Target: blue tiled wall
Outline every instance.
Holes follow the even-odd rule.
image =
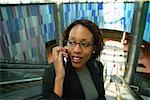
[[[54,8],[55,4],[27,4],[23,5],[2,5],[0,8],[0,41],[1,45],[0,52],[0,59],[13,59],[22,61],[35,62],[44,62],[46,61],[45,50],[45,43],[50,41],[56,39],[56,35],[55,37],[56,32],[54,14]]]
[[[134,10],[134,3],[130,2],[125,3],[117,2],[98,3],[94,3],[90,2],[92,3],[68,3],[62,4],[63,13],[64,29],[66,29],[66,28],[69,24],[75,20],[80,19],[82,18],[91,20],[97,24],[100,28],[108,29],[119,30],[131,33],[132,22]],[[150,2],[149,4],[149,8],[148,8],[146,24],[144,34],[143,39],[149,42],[150,42]],[[108,11],[107,9],[108,7]]]
[[[56,39],[56,28],[55,23],[54,8],[55,4],[28,4],[24,5],[10,5],[0,6],[0,59],[10,59],[8,58],[19,60],[25,60],[33,62],[41,62],[45,61],[45,43],[50,41]],[[111,3],[112,7],[111,6],[112,10],[107,10],[107,8],[110,8],[109,3],[104,3],[100,2],[94,3],[90,2],[92,3],[66,3],[61,5],[62,13],[61,13],[63,17],[62,17],[61,21],[63,22],[64,29],[72,22],[75,20],[80,19],[82,18],[91,20],[94,22],[101,28],[109,29],[127,31],[125,32],[129,32],[131,31],[131,27],[133,15],[134,3],[119,3],[117,2]],[[149,42],[150,42],[150,3],[149,5],[149,9],[147,15],[146,25],[144,33],[143,39]],[[117,14],[118,10],[121,14],[119,16]],[[112,21],[112,16],[109,15],[117,15],[117,16],[113,16],[113,20]]]
[[[66,28],[69,24],[75,20],[80,19],[82,18],[91,20],[98,24],[100,26],[102,26],[104,22],[103,21],[103,13],[102,11],[103,7],[103,3],[65,3],[67,4],[62,4],[63,14],[64,28]]]
[[[146,22],[145,29],[143,37],[144,40],[150,43],[150,2],[149,5],[148,9]]]
[[[75,20],[83,18],[85,19],[89,19],[96,23],[100,28],[111,29],[116,30],[120,30],[124,31],[129,32],[131,31],[132,17],[133,17],[134,3],[114,3],[116,2],[108,3],[104,3],[100,2],[102,3],[68,3],[62,4],[63,13],[64,29],[72,22]],[[118,11],[122,12],[122,14],[118,14]],[[113,9],[111,10],[110,11],[110,7],[113,7]],[[113,21],[112,18],[112,17],[114,17]],[[108,4],[108,8],[107,6]],[[113,12],[111,11],[113,10]],[[110,5],[112,6],[109,6]],[[121,5],[123,6],[120,6]]]

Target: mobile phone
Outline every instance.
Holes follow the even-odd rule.
[[[67,67],[67,61],[68,63],[67,57],[63,56],[63,61],[64,67]]]
[[[70,66],[71,65],[71,61],[69,56],[67,57],[62,55],[63,59],[62,57],[63,61],[64,67]],[[68,53],[67,49],[66,52]]]

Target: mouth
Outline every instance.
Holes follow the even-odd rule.
[[[72,56],[72,59],[73,63],[80,63],[82,59],[82,57],[74,56]]]

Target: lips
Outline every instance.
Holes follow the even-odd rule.
[[[73,62],[76,63],[80,63],[82,58],[83,57],[73,56],[72,59]]]

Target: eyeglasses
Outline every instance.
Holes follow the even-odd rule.
[[[76,41],[72,40],[68,40],[67,43],[70,47],[74,48],[78,43],[82,49],[87,48],[91,46],[93,46],[93,44],[87,41],[85,41],[77,43]]]

